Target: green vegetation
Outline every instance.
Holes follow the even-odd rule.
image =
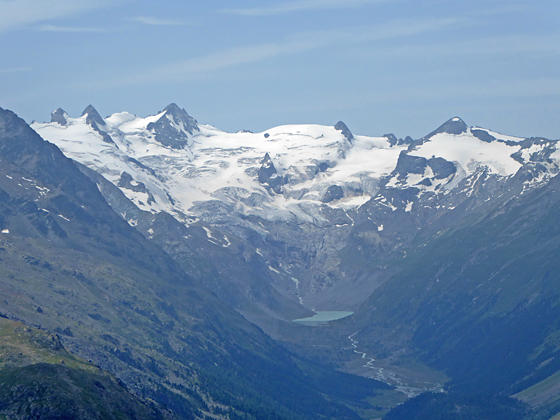
[[[143,403],[129,393],[117,382],[109,376],[60,365],[41,363],[17,368],[7,368],[0,370],[0,414],[12,419],[47,418],[102,419],[157,419],[162,418],[162,413],[155,409]]]
[[[0,317],[0,369],[8,367],[19,367],[33,364],[42,363],[64,365],[69,368],[74,369],[80,369],[92,373],[99,373],[99,369],[91,364],[85,362],[67,352],[64,348],[57,334],[51,334],[39,329],[29,327],[20,322],[13,321]]]
[[[57,336],[38,329],[26,326],[22,323],[0,318],[0,418],[20,419],[39,418],[116,419],[156,419],[165,417],[164,413],[129,393],[120,382],[98,368],[77,358],[66,351]]]
[[[560,179],[554,178],[545,188],[526,194],[516,201],[494,204],[495,208],[480,213],[472,212],[456,225],[436,237],[418,238],[415,249],[401,263],[400,272],[376,291],[362,309],[364,331],[359,335],[362,343],[373,346],[383,343],[386,353],[405,348],[416,357],[435,368],[444,371],[451,379],[449,389],[463,394],[513,395],[560,371],[560,350],[558,344],[558,332],[560,328],[560,262],[558,255],[560,248],[560,226],[557,221],[560,204]]]
[[[525,418],[528,413],[527,407],[518,401],[504,397],[494,397],[485,395],[475,396],[468,396],[453,394],[444,394],[424,393],[393,409],[390,413],[383,417],[383,420],[520,420]]]

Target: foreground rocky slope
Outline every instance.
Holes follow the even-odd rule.
[[[123,384],[93,365],[71,355],[64,348],[58,336],[5,318],[0,318],[0,417],[12,419],[47,418],[118,419],[130,418],[143,419],[155,419],[168,418],[169,414],[157,407],[152,403],[143,402],[128,392]]]

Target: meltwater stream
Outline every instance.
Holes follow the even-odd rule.
[[[438,383],[424,383],[424,386],[413,386],[406,384],[405,380],[398,375],[386,368],[375,364],[376,359],[365,352],[359,350],[358,346],[359,344],[358,340],[355,338],[359,331],[357,331],[347,337],[350,342],[351,346],[353,352],[359,355],[360,359],[363,360],[361,367],[373,370],[373,375],[369,377],[395,387],[396,390],[403,393],[410,398],[414,397],[424,392],[443,392],[442,384]]]
[[[415,386],[408,384],[406,378],[399,374],[393,372],[390,366],[382,366],[374,357],[363,351],[359,347],[359,342],[356,337],[359,332],[355,332],[347,337],[350,342],[352,351],[359,356],[360,370],[366,369],[370,372],[366,376],[395,387],[396,390],[401,392],[410,398],[427,391],[436,392],[442,392],[443,388],[441,383],[431,382],[416,383]],[[314,316],[292,320],[294,322],[303,325],[313,327],[317,327],[326,326],[335,321],[343,319],[353,315],[353,311],[316,311]]]

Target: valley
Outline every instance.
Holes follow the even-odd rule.
[[[0,420],[560,420],[560,78],[560,1],[273,0],[201,1],[79,0],[0,0]]]

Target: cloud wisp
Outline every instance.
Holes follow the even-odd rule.
[[[367,43],[417,35],[422,33],[436,31],[463,23],[457,18],[445,18],[443,19],[432,19],[424,21],[394,21],[371,27],[354,27],[346,30],[313,32],[301,33],[276,42],[242,46],[180,61],[146,71],[117,82],[119,83],[130,84],[147,83],[155,81],[175,82],[195,78],[210,72],[244,64],[259,62],[281,56],[292,55],[322,48],[335,48],[341,45]]]
[[[271,16],[276,15],[310,11],[338,9],[351,8],[363,6],[370,4],[386,2],[388,0],[299,0],[295,1],[288,1],[272,6],[267,6],[251,8],[230,8],[220,10],[223,13],[245,16]]]
[[[0,74],[18,73],[27,72],[31,71],[33,69],[31,67],[27,66],[19,66],[21,67],[16,67],[0,68]]]
[[[423,57],[480,56],[490,56],[495,57],[513,55],[549,56],[560,55],[560,33],[548,33],[540,35],[496,35],[457,41],[442,40],[428,45],[414,42],[403,45],[377,48],[375,51],[365,50],[357,52],[358,56],[369,57],[374,55],[381,60],[390,57],[404,57],[408,60]]]
[[[38,30],[44,32],[54,32],[77,33],[95,33],[108,32],[109,30],[108,28],[96,27],[78,27],[68,26],[52,25],[42,25],[38,27]]]
[[[112,5],[115,3],[108,0],[97,0],[93,2],[89,0],[0,0],[0,33],[31,25],[49,20],[62,18]]]
[[[157,26],[182,26],[186,24],[185,22],[178,20],[148,16],[135,16],[128,19],[129,20],[138,23],[146,25]]]

